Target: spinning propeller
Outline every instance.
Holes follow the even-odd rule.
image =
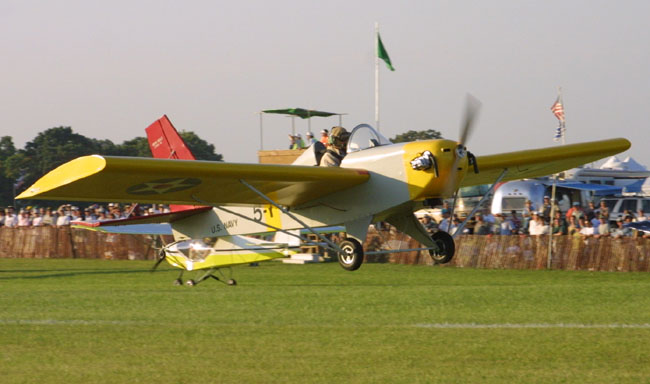
[[[150,271],[150,272],[154,272],[162,262],[163,261],[165,260],[166,254],[164,248],[160,248],[157,259],[154,265]]]
[[[478,115],[481,105],[480,101],[470,94],[467,95],[465,111],[463,118],[463,122],[460,128],[458,145],[455,150],[455,159],[452,167],[445,182],[447,187],[444,195],[454,197],[449,220],[450,225],[453,218],[459,187],[457,181],[458,167],[462,159],[468,156],[468,165],[473,165],[473,171],[478,174],[478,167],[474,155],[467,151],[466,144],[473,131],[474,124]]]

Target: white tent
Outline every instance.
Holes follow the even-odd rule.
[[[616,170],[629,171],[647,171],[646,167],[640,164],[631,157],[627,157],[625,160],[621,161],[615,156],[611,156],[602,166],[601,164],[600,169]]]

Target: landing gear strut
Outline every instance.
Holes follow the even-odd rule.
[[[236,280],[230,277],[226,277],[220,269],[216,268],[212,268],[207,271],[196,280],[192,279],[187,280],[185,284],[191,287],[195,286],[204,281],[210,278],[218,281],[230,286],[234,286],[237,285]],[[182,271],[180,277],[174,281],[174,285],[183,285],[181,277],[182,277]],[[213,274],[219,272],[221,278]],[[233,273],[231,271],[230,275]]]

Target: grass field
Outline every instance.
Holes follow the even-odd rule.
[[[479,270],[365,263],[357,272],[346,272],[335,264],[288,266],[276,262],[233,268],[239,286],[231,287],[208,280],[194,288],[172,286],[178,271],[164,268],[155,274],[148,273],[151,262],[124,261],[0,259],[0,383],[436,383],[650,383],[650,274],[633,273]]]

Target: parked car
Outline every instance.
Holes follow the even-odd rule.
[[[629,210],[636,218],[639,209],[642,209],[646,214],[650,213],[650,196],[634,195],[624,195],[620,196],[604,198],[600,201],[604,201],[610,212],[609,220],[612,222],[623,216],[625,210]]]

